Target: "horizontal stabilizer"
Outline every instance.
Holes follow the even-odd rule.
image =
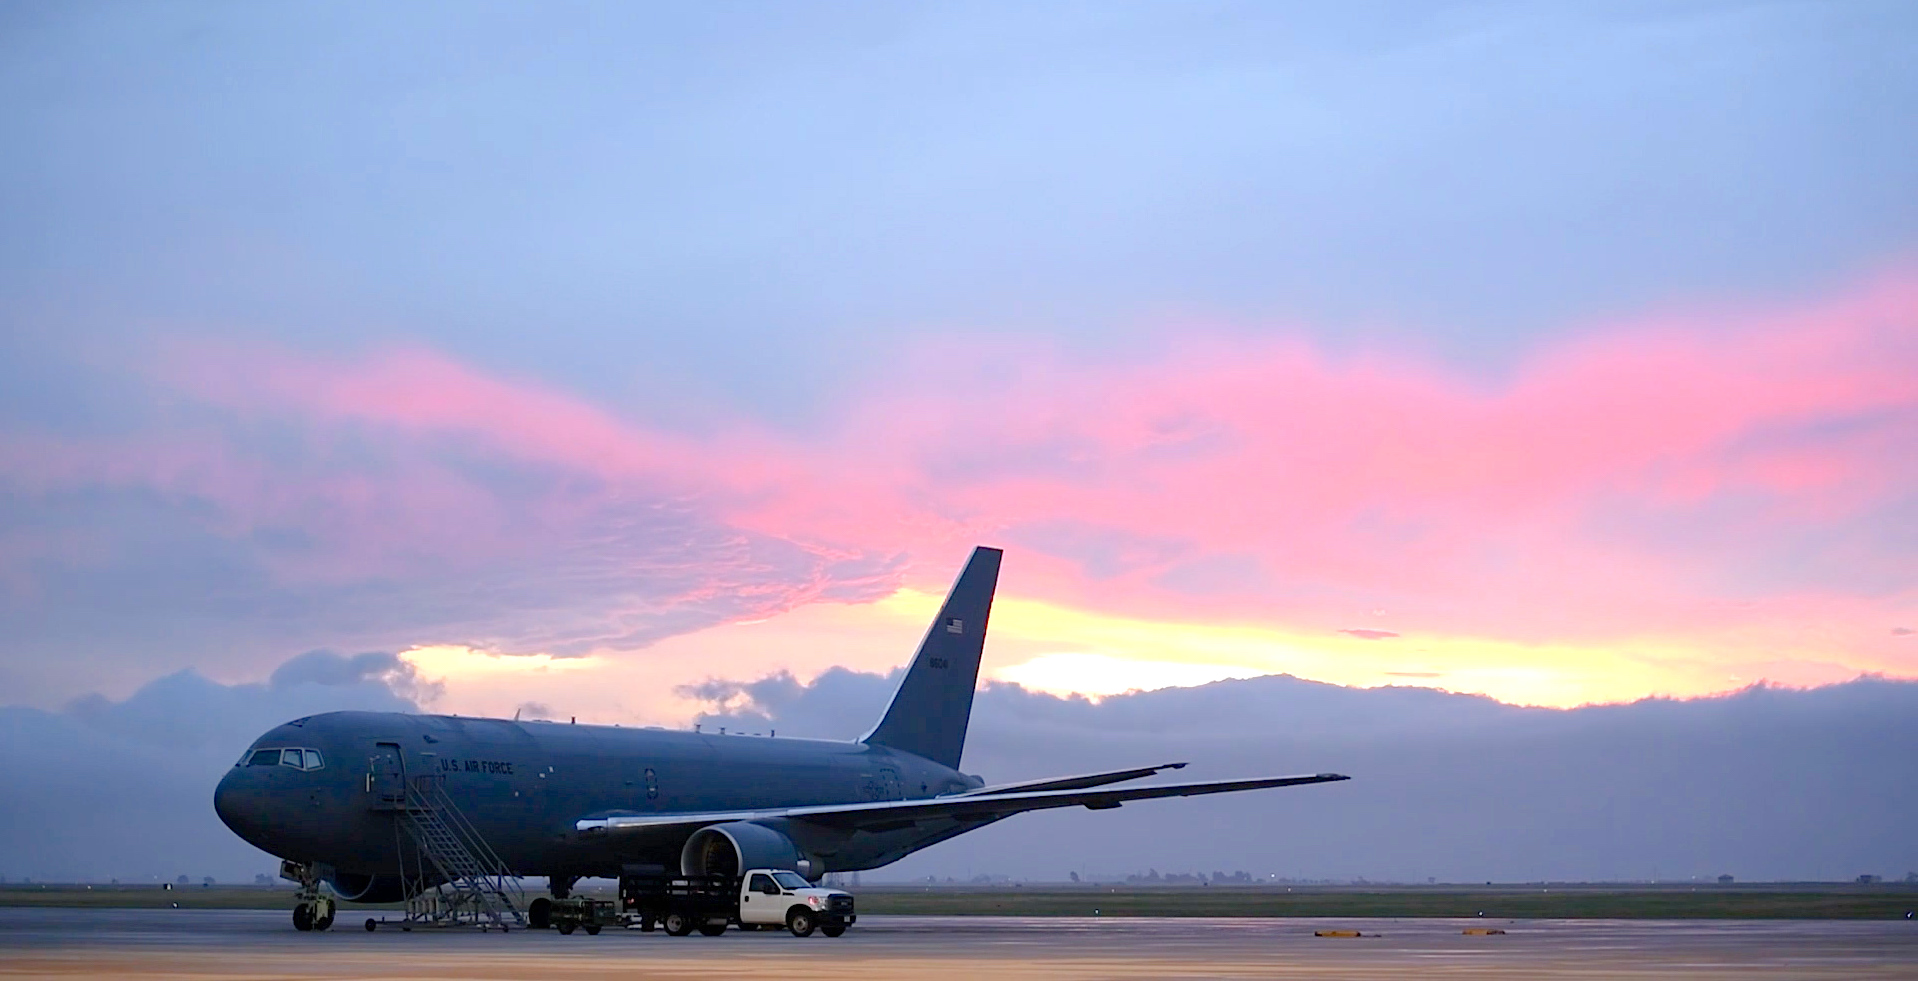
[[[991,786],[968,791],[956,796],[977,796],[1009,793],[1085,789],[1143,778],[1168,769],[1181,769],[1188,765],[1184,762],[1171,763],[1132,769]]]

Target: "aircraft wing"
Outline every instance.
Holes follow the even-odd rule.
[[[716,823],[776,819],[803,821],[850,830],[880,831],[906,827],[926,820],[989,821],[1027,811],[1076,806],[1097,810],[1115,808],[1133,800],[1202,795],[1343,781],[1350,778],[1339,774],[1325,774],[1172,784],[1115,789],[1034,790],[971,794],[925,799],[803,806],[752,810],[625,815],[577,820],[577,831],[591,833],[654,830],[678,827],[692,829]]]
[[[1084,789],[1143,778],[1168,769],[1181,769],[1188,765],[1185,761],[1124,770],[990,786],[964,792],[953,796],[963,796],[972,797],[1020,792]]]

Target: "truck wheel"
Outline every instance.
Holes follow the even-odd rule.
[[[601,931],[601,926],[595,922],[584,926],[585,932],[591,936],[597,936]]]
[[[533,929],[545,929],[551,926],[551,915],[552,901],[546,897],[540,897],[533,900],[528,906],[528,926]]]
[[[655,919],[650,916],[641,916],[638,921],[639,929],[643,932],[654,932],[657,925]]]
[[[570,921],[562,921],[554,926],[561,935],[570,935],[576,930],[576,924]]]
[[[699,925],[698,930],[702,935],[710,937],[716,937],[722,935],[726,930],[728,924],[721,922],[707,922]]]
[[[823,934],[829,938],[836,938],[842,936],[846,931],[846,926],[838,924],[833,924],[829,925],[822,925],[820,929]]]
[[[662,925],[668,935],[676,937],[683,937],[689,935],[692,931],[694,926],[690,918],[684,914],[674,912],[668,914],[663,918]]]
[[[790,932],[796,937],[808,937],[814,932],[816,925],[815,917],[810,911],[803,909],[794,909],[787,915],[787,926]]]

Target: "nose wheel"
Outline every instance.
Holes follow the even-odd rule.
[[[280,873],[282,877],[299,883],[298,900],[292,914],[293,924],[297,930],[303,932],[328,930],[334,924],[335,908],[333,900],[320,892],[321,879],[318,871],[312,865],[283,861]]]
[[[313,900],[300,902],[295,906],[292,916],[295,929],[301,931],[326,931],[333,925],[335,918],[335,909],[332,901],[325,897],[319,897]]]

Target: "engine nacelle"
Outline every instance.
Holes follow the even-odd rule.
[[[344,901],[362,903],[393,903],[405,900],[402,880],[397,876],[336,873],[326,880],[336,895]]]
[[[682,849],[681,873],[685,875],[718,875],[737,876],[745,869],[760,868],[791,869],[812,877],[812,863],[802,857],[798,848],[785,834],[763,825],[749,822],[729,822],[702,828],[691,836]]]

